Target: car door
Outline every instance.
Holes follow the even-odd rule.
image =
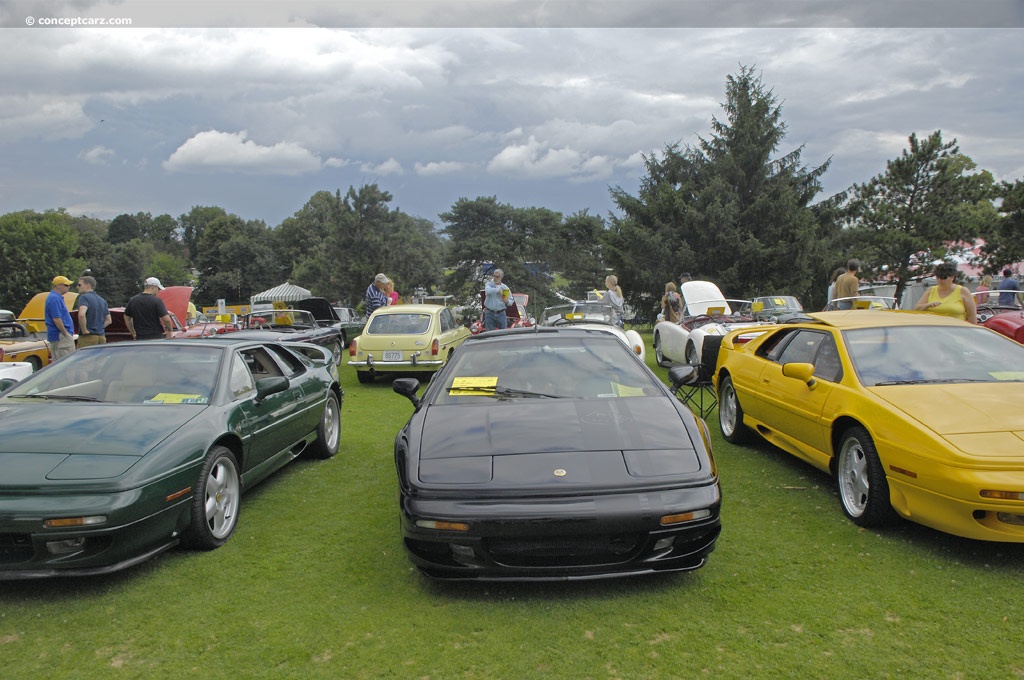
[[[311,429],[305,421],[306,414],[302,407],[301,381],[289,380],[289,386],[282,391],[257,400],[256,383],[261,379],[280,376],[287,377],[286,373],[264,346],[240,348],[232,359],[230,384],[243,416],[246,431],[249,437],[246,471],[263,466],[277,467],[278,456],[289,449]]]
[[[777,436],[787,441],[795,454],[819,466],[829,458],[831,446],[828,424],[824,422],[823,415],[826,404],[842,377],[842,370],[835,339],[830,331],[811,329],[800,329],[791,333],[767,353],[758,381],[758,390],[760,398],[760,413],[752,415],[774,430]],[[783,367],[788,363],[811,363],[815,368],[813,387],[803,380],[783,375]]]
[[[457,324],[450,309],[445,308],[440,311],[437,319],[438,325],[439,353],[444,357],[449,349],[457,345],[465,336],[469,334],[465,328]]]

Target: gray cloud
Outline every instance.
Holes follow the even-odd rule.
[[[824,181],[828,194],[869,179],[903,150],[908,134],[941,130],[982,167],[1007,180],[1023,177],[1021,117],[1024,43],[1020,29],[715,28],[552,28],[342,30],[318,28],[227,29],[193,28],[42,30],[0,28],[0,149],[10,170],[0,169],[0,211],[80,206],[102,217],[141,210],[178,215],[198,204],[211,204],[276,225],[317,191],[377,181],[404,211],[433,219],[463,196],[492,195],[505,202],[603,214],[613,209],[608,190],[612,185],[634,190],[642,172],[642,157],[675,143],[694,144],[709,134],[712,117],[721,119],[726,77],[744,65],[755,65],[780,101],[787,130],[779,154],[803,145],[803,159],[811,166],[833,159]],[[106,161],[81,174],[69,160]],[[550,3],[553,12],[573,3]]]

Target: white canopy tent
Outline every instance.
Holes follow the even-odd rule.
[[[311,297],[311,292],[306,289],[288,282],[282,284],[254,295],[249,299],[252,304],[264,302],[293,302],[306,299]]]

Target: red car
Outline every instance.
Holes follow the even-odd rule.
[[[990,316],[983,320],[981,325],[996,331],[1013,339],[1020,343],[1024,344],[1024,310],[1019,309],[1008,311],[1004,311]]]

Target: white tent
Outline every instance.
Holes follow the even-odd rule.
[[[306,299],[311,297],[311,293],[308,289],[286,282],[275,287],[252,296],[250,299],[250,303],[271,302],[293,302]]]

